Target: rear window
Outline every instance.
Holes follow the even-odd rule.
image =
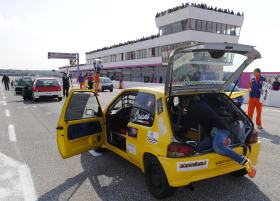
[[[32,79],[26,78],[22,78],[18,80],[17,79],[16,83],[18,86],[22,86],[31,85],[32,83]]]
[[[134,123],[136,123],[147,126],[152,126],[153,124],[155,112],[155,106],[156,100],[154,95],[148,93],[144,93],[140,92],[141,93],[138,93],[135,99],[135,102],[132,109],[130,121]]]
[[[110,83],[113,82],[109,79],[101,79],[101,82],[104,83]]]
[[[59,84],[57,80],[55,79],[46,79],[44,80],[37,80],[36,86],[39,87],[52,87],[59,86]]]

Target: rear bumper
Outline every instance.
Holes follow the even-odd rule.
[[[61,91],[56,91],[58,92],[34,92],[34,98],[47,97],[62,97],[62,95]]]
[[[101,86],[101,89],[104,90],[112,90],[113,89],[113,85],[108,85],[106,86]]]
[[[204,154],[191,157],[183,158],[176,158],[158,157],[159,160],[165,172],[170,186],[177,187],[184,186],[196,181],[197,181],[213,177],[226,174],[238,170],[243,169],[243,167],[236,162],[232,160],[227,157],[214,153],[210,153],[208,154]],[[257,143],[251,145],[251,153],[246,157],[250,158],[254,165],[257,164],[258,159],[260,152],[261,144],[259,140]],[[242,147],[237,147],[233,149],[238,153],[242,155],[243,151]]]

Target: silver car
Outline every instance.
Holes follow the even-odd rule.
[[[113,91],[113,84],[111,79],[107,77],[100,77],[100,80],[99,91],[103,91],[108,90],[111,92]]]

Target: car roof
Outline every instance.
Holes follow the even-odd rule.
[[[49,79],[53,80],[57,80],[57,78],[53,77],[38,77],[34,79],[37,80],[51,80]]]

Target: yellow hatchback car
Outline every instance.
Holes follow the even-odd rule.
[[[147,187],[152,195],[157,198],[163,198],[171,195],[176,187],[187,186],[193,182],[225,174],[231,173],[237,176],[242,176],[246,174],[245,168],[227,157],[215,153],[212,148],[198,151],[197,148],[205,136],[209,135],[201,125],[192,125],[191,131],[182,134],[182,124],[178,120],[188,113],[187,109],[180,110],[180,100],[184,98],[196,101],[205,101],[217,113],[220,119],[230,132],[230,146],[234,151],[247,157],[256,165],[260,152],[260,142],[253,123],[247,116],[224,92],[228,85],[236,81],[245,68],[254,60],[262,56],[251,46],[238,44],[218,43],[206,43],[174,50],[171,54],[167,69],[165,87],[124,89],[103,111],[97,97],[93,91],[87,90],[72,90],[69,96],[65,101],[57,127],[57,145],[62,158],[67,158],[93,149],[106,148],[137,166],[144,172]]]

